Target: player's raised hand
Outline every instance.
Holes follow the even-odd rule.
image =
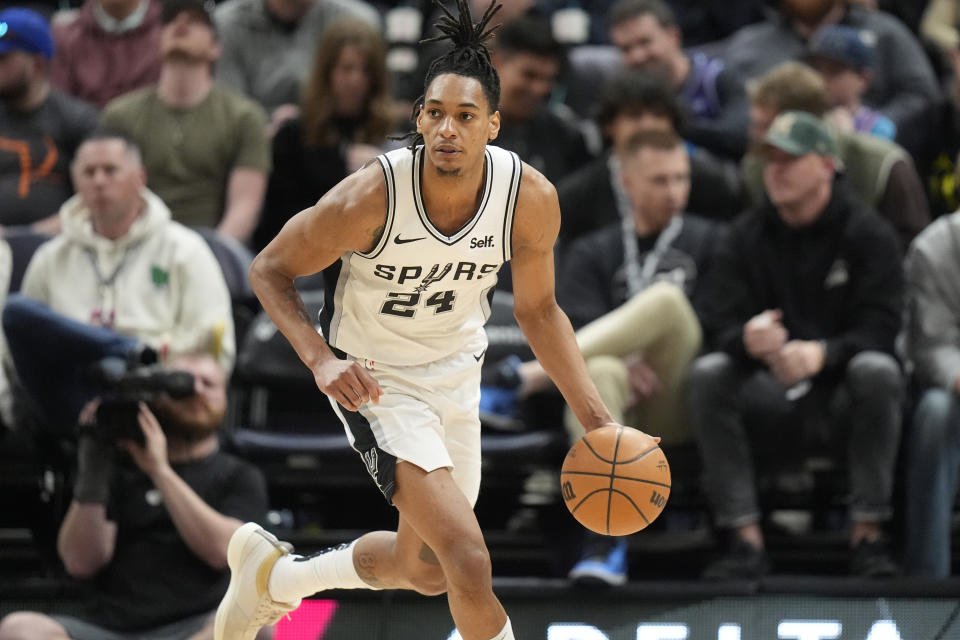
[[[319,389],[349,411],[357,411],[361,405],[367,402],[379,403],[379,399],[383,392],[379,384],[361,364],[351,360],[342,360],[333,358],[325,361],[316,367],[314,374],[315,380]]]

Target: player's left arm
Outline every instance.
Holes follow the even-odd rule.
[[[566,315],[557,304],[554,293],[554,247],[560,227],[560,213],[556,190],[548,180],[528,165],[524,165],[523,179],[521,184],[512,232],[512,266],[515,316],[538,360],[563,395],[571,409],[587,431],[614,422],[588,374],[571,325]]]

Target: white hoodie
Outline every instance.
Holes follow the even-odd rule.
[[[203,238],[195,232],[172,220],[170,211],[160,198],[146,188],[140,193],[146,204],[145,210],[123,237],[112,241],[94,232],[89,212],[78,195],[71,198],[60,209],[62,233],[40,247],[30,261],[21,286],[22,293],[48,305],[52,310],[83,323],[107,326],[124,335],[140,339],[156,349],[164,356],[197,351],[211,351],[227,372],[231,372],[236,350],[230,296],[218,262]]]

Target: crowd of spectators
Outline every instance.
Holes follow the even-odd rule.
[[[754,477],[775,458],[767,445],[796,437],[794,453],[827,446],[848,475],[852,574],[949,576],[952,511],[960,463],[960,240],[960,223],[942,203],[957,202],[955,161],[960,139],[960,3],[949,0],[905,4],[855,0],[790,0],[734,3],[639,0],[581,3],[528,0],[506,3],[490,55],[502,83],[500,144],[546,175],[558,189],[563,221],[557,253],[558,300],[573,322],[592,375],[616,417],[663,436],[665,446],[695,446],[703,460],[703,488],[714,521],[728,543],[705,573],[715,578],[760,576],[770,571]],[[201,234],[258,251],[297,213],[378,154],[401,145],[430,48],[410,46],[429,34],[436,8],[430,3],[347,0],[175,0],[87,0],[57,12],[19,6],[0,10],[0,230],[54,237],[32,257],[20,295],[11,296],[4,311],[4,375],[19,401],[0,405],[7,432],[16,432],[27,417],[68,435],[97,392],[87,377],[89,366],[107,357],[137,366],[211,356],[218,375],[202,370],[195,378],[229,376],[237,343],[227,287]],[[135,514],[128,495],[108,492],[105,475],[90,489],[91,459],[108,454],[81,437],[76,497],[61,531],[60,553],[69,572],[110,589],[127,539],[119,531]],[[211,532],[265,507],[259,502],[237,505],[184,470],[197,457],[212,465],[206,448],[158,454],[168,437],[121,451],[166,498],[169,513],[150,516],[181,533],[179,550],[222,572],[222,558],[206,554],[174,503],[184,499],[208,515]],[[537,362],[499,362],[484,391],[484,409],[516,416],[526,397],[550,386]],[[571,577],[618,583],[626,579],[623,540],[588,541]],[[110,542],[98,558],[79,557],[67,539],[82,516]],[[0,623],[0,639],[34,637],[21,631],[37,621],[20,616]],[[892,492],[900,457],[911,502],[898,514]],[[193,486],[187,499],[166,495],[170,466]],[[154,627],[208,613],[184,609],[142,625]],[[903,520],[903,555],[887,536],[891,518]],[[129,630],[137,621],[92,622]],[[258,496],[260,479],[241,472]],[[568,418],[572,439],[583,431]]]

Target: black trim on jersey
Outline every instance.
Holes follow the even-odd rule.
[[[377,257],[384,249],[387,245],[390,236],[392,232],[392,227],[395,215],[396,192],[394,171],[392,165],[385,154],[377,157],[384,177],[386,194],[386,214],[383,231],[377,243],[369,253],[355,252],[358,256],[369,259]]]
[[[497,288],[496,283],[490,287],[486,290],[485,295],[487,302],[484,315],[484,325],[488,321],[492,313],[494,295]]]
[[[395,473],[397,458],[379,447],[369,421],[360,412],[351,412],[338,405],[338,410],[351,433],[354,441],[352,446],[360,455],[362,460],[367,467],[367,471],[389,504],[393,505],[393,496],[395,492]]]
[[[510,152],[512,160],[512,165],[510,182],[504,218],[504,226],[502,244],[504,262],[509,261],[512,257],[512,228],[517,205],[520,186],[522,179],[522,163],[516,153]]]
[[[339,279],[342,266],[342,260],[338,259],[323,270],[324,292],[324,304],[319,315],[319,321],[323,335],[329,345],[330,339],[330,329],[333,316],[336,310],[335,299],[336,289]]]
[[[492,191],[493,181],[493,162],[489,150],[484,149],[485,173],[485,182],[484,193],[480,204],[473,216],[458,230],[453,235],[447,236],[438,230],[429,219],[422,201],[422,196],[420,188],[420,179],[424,160],[423,147],[419,147],[415,156],[412,171],[413,201],[421,221],[428,232],[439,241],[449,246],[455,244],[469,234],[479,221],[487,204]]]

